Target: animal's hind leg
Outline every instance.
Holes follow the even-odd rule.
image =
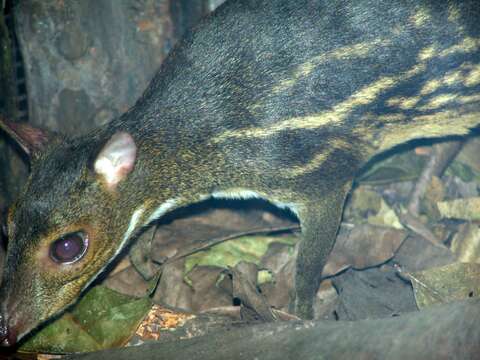
[[[322,270],[333,247],[341,219],[345,198],[351,186],[350,182],[347,184],[339,187],[326,193],[320,194],[316,201],[310,201],[300,206],[298,210],[298,215],[300,219],[302,231],[302,237],[296,262],[295,285],[296,296],[295,303],[295,311],[298,316],[305,319],[312,319],[314,314],[313,311],[313,303],[320,280],[321,276]]]

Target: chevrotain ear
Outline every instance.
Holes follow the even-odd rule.
[[[96,174],[101,176],[110,190],[114,190],[119,183],[133,170],[136,159],[137,147],[131,135],[125,132],[117,132],[106,143],[98,154],[94,161],[94,169]]]
[[[8,134],[22,149],[31,161],[39,157],[39,156],[49,144],[60,141],[60,138],[55,133],[34,127],[25,123],[15,123],[4,119],[0,117],[0,128]]]

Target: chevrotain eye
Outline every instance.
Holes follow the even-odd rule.
[[[75,262],[82,258],[86,252],[88,245],[88,240],[87,235],[83,232],[80,231],[67,234],[58,239],[50,245],[50,255],[53,260],[59,263],[67,264]]]

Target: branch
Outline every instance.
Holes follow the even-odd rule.
[[[351,322],[309,321],[276,322],[272,323],[240,327],[228,331],[214,332],[197,338],[161,343],[148,343],[141,346],[110,350],[94,353],[74,355],[66,358],[87,360],[174,359],[178,360],[205,359],[229,359],[234,360],[258,358],[264,360],[291,359],[402,359],[473,359],[480,353],[480,299],[470,299],[466,301],[431,307],[429,309],[392,318]]]

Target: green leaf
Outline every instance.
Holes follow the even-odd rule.
[[[224,242],[214,246],[207,250],[199,252],[187,257],[185,265],[187,275],[196,265],[204,265],[215,266],[223,268],[233,267],[241,261],[251,262],[257,264],[259,264],[262,257],[267,251],[269,244],[276,242],[286,243],[292,245],[292,249],[298,238],[293,236],[246,236]]]
[[[446,172],[447,175],[451,175],[458,176],[462,181],[467,182],[473,181],[478,178],[478,174],[476,174],[472,168],[467,165],[462,163],[462,162],[457,161],[453,161],[449,166]]]
[[[57,320],[48,325],[21,346],[20,351],[50,353],[63,353],[92,351],[122,346],[126,343],[151,308],[151,300],[147,298],[135,298],[118,293],[103,286],[98,286],[91,289],[76,305]]]

